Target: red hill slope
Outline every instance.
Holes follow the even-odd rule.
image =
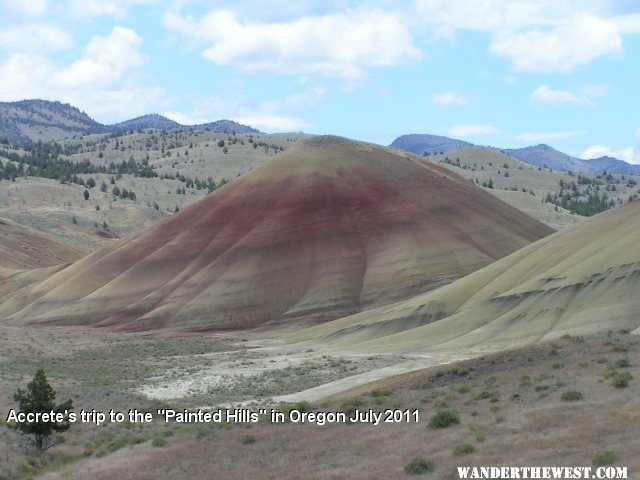
[[[439,166],[404,153],[334,137],[315,137],[294,147],[172,217],[118,243],[86,257],[35,286],[23,289],[2,300],[0,315],[36,323],[108,325],[124,329],[178,328],[183,329],[242,328],[291,318],[330,319],[402,299],[458,278],[551,233],[551,229]]]

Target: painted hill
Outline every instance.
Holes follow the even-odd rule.
[[[599,215],[534,243],[470,275],[443,287],[389,307],[384,307],[341,319],[294,334],[299,339],[323,339],[333,344],[368,350],[415,352],[428,352],[433,355],[446,354],[449,358],[471,356],[553,339],[567,334],[576,335],[626,329],[640,334],[640,301],[637,296],[640,286],[640,201],[636,201]]]
[[[13,144],[28,144],[33,142],[59,140],[79,134],[108,133],[154,129],[173,131],[208,130],[218,133],[260,133],[257,129],[228,120],[221,120],[200,125],[182,125],[161,115],[155,114],[146,115],[112,125],[104,125],[97,122],[76,107],[55,101],[37,100],[23,100],[16,102],[0,102],[0,141],[9,142]]]
[[[85,254],[76,249],[47,237],[41,233],[0,217],[0,267],[12,269],[31,269],[71,263],[80,258]]]
[[[335,137],[313,137],[298,144],[175,215],[117,243],[88,256],[42,282],[3,299],[0,315],[24,321],[54,324],[89,324],[131,330],[159,328],[194,329],[240,328],[293,319],[326,320],[393,302],[439,286],[481,267],[551,233],[551,229],[487,193],[443,167],[405,153]]]
[[[453,150],[473,146],[473,144],[467,142],[446,137],[426,134],[411,134],[401,136],[394,140],[390,147],[398,148],[418,154],[426,154],[445,153]]]

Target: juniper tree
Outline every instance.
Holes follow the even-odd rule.
[[[18,402],[20,412],[25,414],[34,413],[46,413],[51,412],[64,414],[65,421],[59,422],[45,422],[41,421],[17,423],[16,428],[22,433],[32,437],[31,442],[38,451],[44,451],[58,443],[52,438],[52,434],[66,432],[70,426],[68,412],[73,408],[72,399],[58,405],[55,404],[56,393],[47,380],[44,370],[40,369],[35,374],[32,381],[28,384],[26,390],[18,389],[13,399]]]

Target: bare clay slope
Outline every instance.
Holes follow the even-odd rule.
[[[422,162],[409,154],[335,137],[316,137],[303,142],[168,219],[85,258],[34,287],[26,288],[6,299],[0,307],[0,314],[35,323],[108,325],[131,330],[158,328],[198,329],[251,327],[262,323],[294,318],[330,319],[393,302],[430,289],[482,267],[552,232],[549,228],[438,165]]]
[[[59,242],[31,229],[15,223],[7,219],[0,218],[0,267],[19,270],[24,269],[43,268],[66,263],[70,263],[82,257],[83,253],[72,247]]]
[[[386,351],[423,352],[429,355],[475,355],[552,339],[567,334],[583,334],[614,330],[640,331],[640,201],[633,201],[536,242],[472,274],[435,291],[426,293],[396,304],[347,317],[293,334],[296,339],[322,339],[337,346],[369,350],[382,349]]]

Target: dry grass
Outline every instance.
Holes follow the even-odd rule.
[[[615,334],[581,337],[568,337],[553,342],[406,375],[363,387],[317,404],[314,408],[327,411],[347,410],[356,404],[360,409],[413,408],[420,409],[420,422],[416,424],[339,424],[323,426],[293,424],[217,427],[199,426],[168,426],[159,423],[144,427],[109,426],[97,431],[70,431],[68,443],[53,452],[59,459],[46,462],[44,479],[84,479],[89,475],[97,480],[114,478],[155,479],[175,478],[208,479],[214,474],[226,479],[265,478],[362,479],[407,478],[404,468],[414,457],[423,457],[435,463],[432,478],[454,479],[456,465],[589,465],[606,450],[615,453],[615,465],[628,466],[632,476],[640,467],[637,451],[640,446],[636,433],[640,427],[638,394],[640,387],[634,378],[625,389],[616,389],[605,379],[621,358],[629,361],[625,371],[639,377],[640,343],[635,335]],[[427,428],[430,416],[442,409],[455,410],[461,422],[444,429]],[[25,467],[17,452],[12,451],[12,473],[22,468],[25,477],[35,468]],[[583,392],[584,398],[568,404],[562,400],[562,393],[573,390]]]

